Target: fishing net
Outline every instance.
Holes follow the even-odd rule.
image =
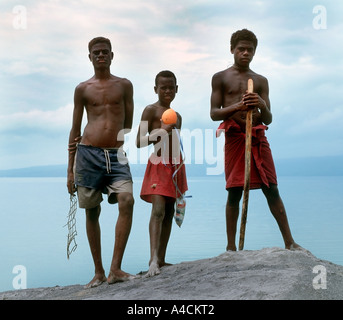
[[[76,250],[77,246],[77,244],[75,238],[77,234],[76,226],[76,222],[77,202],[77,198],[75,194],[71,194],[73,195],[70,195],[70,209],[68,215],[68,221],[66,225],[64,225],[68,227],[67,246],[67,258],[69,259],[70,256],[72,252]]]

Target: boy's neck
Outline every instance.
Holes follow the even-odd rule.
[[[158,104],[161,108],[162,107],[166,108],[170,108],[171,102],[162,103],[159,99]]]
[[[104,69],[102,70],[95,70],[95,78],[102,80],[106,80],[110,78],[111,78],[111,76],[110,69]]]
[[[250,71],[250,65],[246,66],[241,66],[235,63],[232,66],[232,68],[240,72],[246,72]]]

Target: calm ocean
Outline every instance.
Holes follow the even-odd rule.
[[[66,254],[67,229],[65,226],[69,209],[69,197],[65,185],[65,178],[0,178],[1,208],[0,241],[0,291],[14,290],[12,282],[17,275],[16,266],[23,266],[26,271],[27,283],[28,288],[88,283],[93,276],[94,269],[85,232],[85,220],[83,210],[77,209],[77,249],[68,260]],[[343,176],[317,177],[293,177],[279,176],[279,189],[285,205],[294,239],[319,258],[343,265],[343,196]],[[223,177],[210,176],[201,178],[188,178],[189,190],[187,194],[193,196],[187,200],[185,221],[180,229],[174,222],[167,253],[167,261],[171,263],[214,257],[224,252],[226,245],[225,222],[225,206],[227,194]],[[148,268],[149,252],[149,240],[148,227],[151,205],[142,201],[139,197],[142,178],[134,178],[135,204],[133,225],[123,262],[123,270],[135,274]],[[260,190],[253,190],[250,194],[245,243],[244,250],[255,250],[273,246],[283,247],[283,241],[275,221],[270,213],[264,197]],[[112,257],[114,237],[114,228],[117,217],[117,206],[112,206],[103,201],[101,218],[103,263],[107,273]]]

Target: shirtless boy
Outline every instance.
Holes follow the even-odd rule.
[[[89,41],[89,58],[94,68],[94,76],[76,87],[74,97],[74,108],[72,126],[69,137],[69,153],[67,187],[70,195],[77,191],[80,208],[85,208],[86,216],[86,231],[95,268],[95,276],[86,287],[95,287],[106,281],[110,284],[131,279],[133,277],[121,270],[121,263],[131,228],[133,207],[134,201],[132,191],[132,178],[128,164],[123,164],[125,155],[119,148],[123,145],[123,141],[117,139],[118,133],[123,129],[131,130],[134,106],[133,99],[133,87],[129,80],[115,76],[110,73],[110,66],[113,59],[113,54],[110,41],[102,36]],[[108,193],[108,203],[118,203],[119,213],[115,229],[115,242],[113,256],[108,277],[106,277],[102,263],[99,216],[101,211],[102,193]],[[81,125],[84,108],[87,113],[88,122],[75,152],[75,141],[79,141],[81,134]]]
[[[245,124],[247,110],[253,109],[253,129],[251,177],[250,189],[261,188],[267,200],[270,210],[277,222],[287,249],[299,247],[294,241],[290,230],[284,205],[278,191],[276,174],[270,147],[264,132],[272,121],[268,82],[266,78],[250,70],[250,64],[254,56],[257,45],[257,38],[251,31],[244,29],[234,33],[231,38],[231,52],[234,57],[234,65],[217,73],[212,77],[212,88],[210,117],[215,121],[223,120],[219,128],[225,130],[225,167],[226,187],[228,195],[226,210],[227,250],[237,250],[235,241],[236,235],[237,220],[239,215],[239,204],[242,196],[244,181]],[[254,85],[254,93],[247,93],[247,82],[249,78],[253,79]]]
[[[175,75],[169,71],[162,71],[156,76],[154,89],[158,97],[158,101],[146,107],[142,114],[140,126],[138,131],[136,143],[138,148],[145,147],[152,143],[154,144],[154,151],[150,157],[147,166],[140,195],[143,200],[152,203],[152,208],[149,226],[150,242],[150,254],[149,269],[146,276],[153,276],[160,273],[160,268],[166,265],[165,258],[166,251],[171,231],[176,197],[181,196],[187,189],[185,166],[180,164],[180,144],[176,130],[180,130],[182,121],[181,116],[177,113],[177,123],[171,124],[164,124],[161,120],[163,112],[169,109],[171,103],[175,97],[178,88]],[[177,183],[180,193],[176,191],[172,178],[174,171],[178,170],[176,174],[177,178]]]

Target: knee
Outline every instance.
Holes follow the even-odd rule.
[[[151,217],[158,220],[163,220],[165,215],[165,206],[161,204],[153,204],[151,213]]]
[[[239,203],[241,199],[243,190],[241,189],[243,188],[230,188],[229,191],[228,195],[227,204],[230,207],[235,208],[239,207]]]
[[[97,221],[100,215],[101,209],[100,205],[97,206],[93,208],[85,210],[86,214],[86,216],[87,220],[92,221]]]
[[[119,195],[118,196],[118,203],[119,209],[121,209],[128,210],[132,212],[134,204],[134,199],[132,194],[130,193],[124,193]]]
[[[269,202],[273,202],[278,201],[280,200],[280,196],[278,188],[276,185],[272,185],[268,188],[269,187],[264,187],[262,190],[266,197]]]

